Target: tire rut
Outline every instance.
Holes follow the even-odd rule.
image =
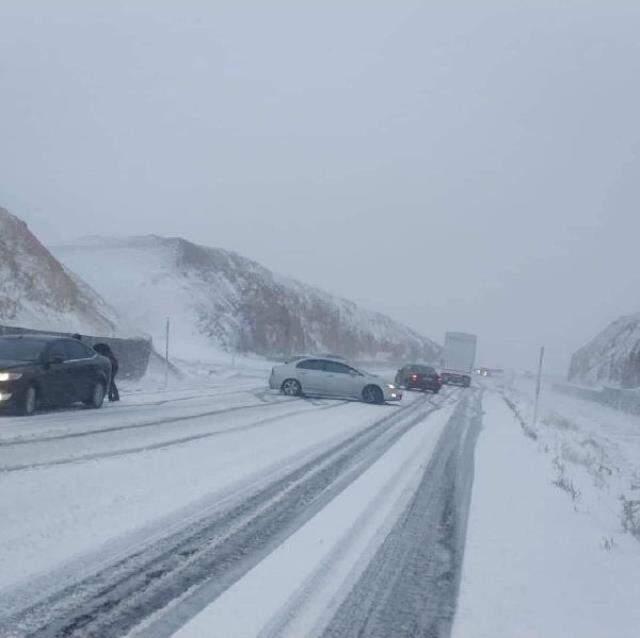
[[[8,619],[17,637],[48,638],[76,638],[94,636],[113,638],[127,634],[143,620],[181,600],[160,623],[153,623],[141,634],[159,638],[170,635],[188,618],[215,599],[337,495],[387,451],[399,438],[446,402],[447,396],[436,406],[422,399],[381,419],[257,491],[251,496],[127,557],[113,565]]]
[[[155,443],[109,451],[75,455],[41,462],[0,466],[0,474],[39,469],[95,460],[114,458],[139,453],[159,450],[189,443],[194,441],[242,432],[260,428],[288,418],[310,413],[309,409],[297,410],[276,415],[262,419],[244,426],[233,427],[190,435]],[[317,410],[325,410],[337,408],[345,404],[343,402],[320,406]],[[209,415],[200,414],[190,417],[179,418],[180,421],[194,419]],[[261,404],[254,407],[265,407]]]
[[[296,399],[282,399],[277,401],[254,403],[212,410],[185,415],[170,417],[126,425],[111,426],[104,428],[74,432],[67,432],[63,434],[38,437],[9,439],[0,441],[0,447],[11,447],[86,437],[115,432],[128,431],[177,423],[201,417],[224,415],[244,410],[263,409],[267,406],[277,406],[294,402]]]
[[[322,638],[387,638],[392,635],[396,638],[445,638],[449,636],[456,608],[473,477],[473,462],[475,445],[481,426],[481,392],[475,391],[460,402],[442,434],[413,499],[324,630]]]

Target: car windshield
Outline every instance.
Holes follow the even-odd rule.
[[[0,339],[0,359],[10,361],[17,361],[32,362],[38,359],[45,345],[43,341],[28,339]]]

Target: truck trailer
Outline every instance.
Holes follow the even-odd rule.
[[[477,339],[476,335],[458,332],[446,332],[443,352],[441,376],[443,383],[451,385],[457,385],[465,387],[469,387],[471,383],[471,375],[475,365],[477,343]]]

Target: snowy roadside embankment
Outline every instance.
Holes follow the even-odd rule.
[[[531,405],[522,387],[511,387],[500,389],[508,395],[511,408],[499,391],[486,392],[484,426],[476,450],[476,470],[458,610],[453,634],[454,638],[572,637],[591,638],[636,638],[640,624],[640,578],[640,543],[624,529],[619,493],[637,473],[640,430],[633,417],[558,395],[545,394],[538,427],[531,429]]]
[[[581,399],[589,400],[611,408],[633,414],[640,415],[640,390],[636,389],[623,389],[611,387],[590,388],[563,383],[554,383],[552,391]]]
[[[555,484],[568,493],[578,508],[605,522],[612,530],[612,536],[603,541],[608,545],[615,540],[615,533],[628,532],[640,539],[640,417],[589,401],[553,391],[550,387],[545,387],[541,396],[539,416],[535,431],[541,447],[549,458],[553,468]],[[531,424],[533,408],[531,400],[533,385],[523,380],[516,380],[503,390],[525,421]]]

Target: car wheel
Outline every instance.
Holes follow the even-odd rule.
[[[378,387],[373,385],[369,385],[364,388],[362,393],[362,397],[364,402],[372,404],[382,404],[384,401],[384,396],[382,390]]]
[[[25,416],[31,416],[36,412],[38,405],[38,393],[37,389],[34,385],[30,385],[26,390],[20,402],[18,410],[20,415]]]
[[[297,380],[293,379],[286,379],[282,384],[281,389],[282,393],[288,396],[300,396],[302,393],[302,389],[300,384]]]
[[[93,387],[92,393],[90,398],[85,402],[85,405],[93,409],[97,409],[101,408],[104,402],[106,391],[105,386],[103,382],[97,382]]]

